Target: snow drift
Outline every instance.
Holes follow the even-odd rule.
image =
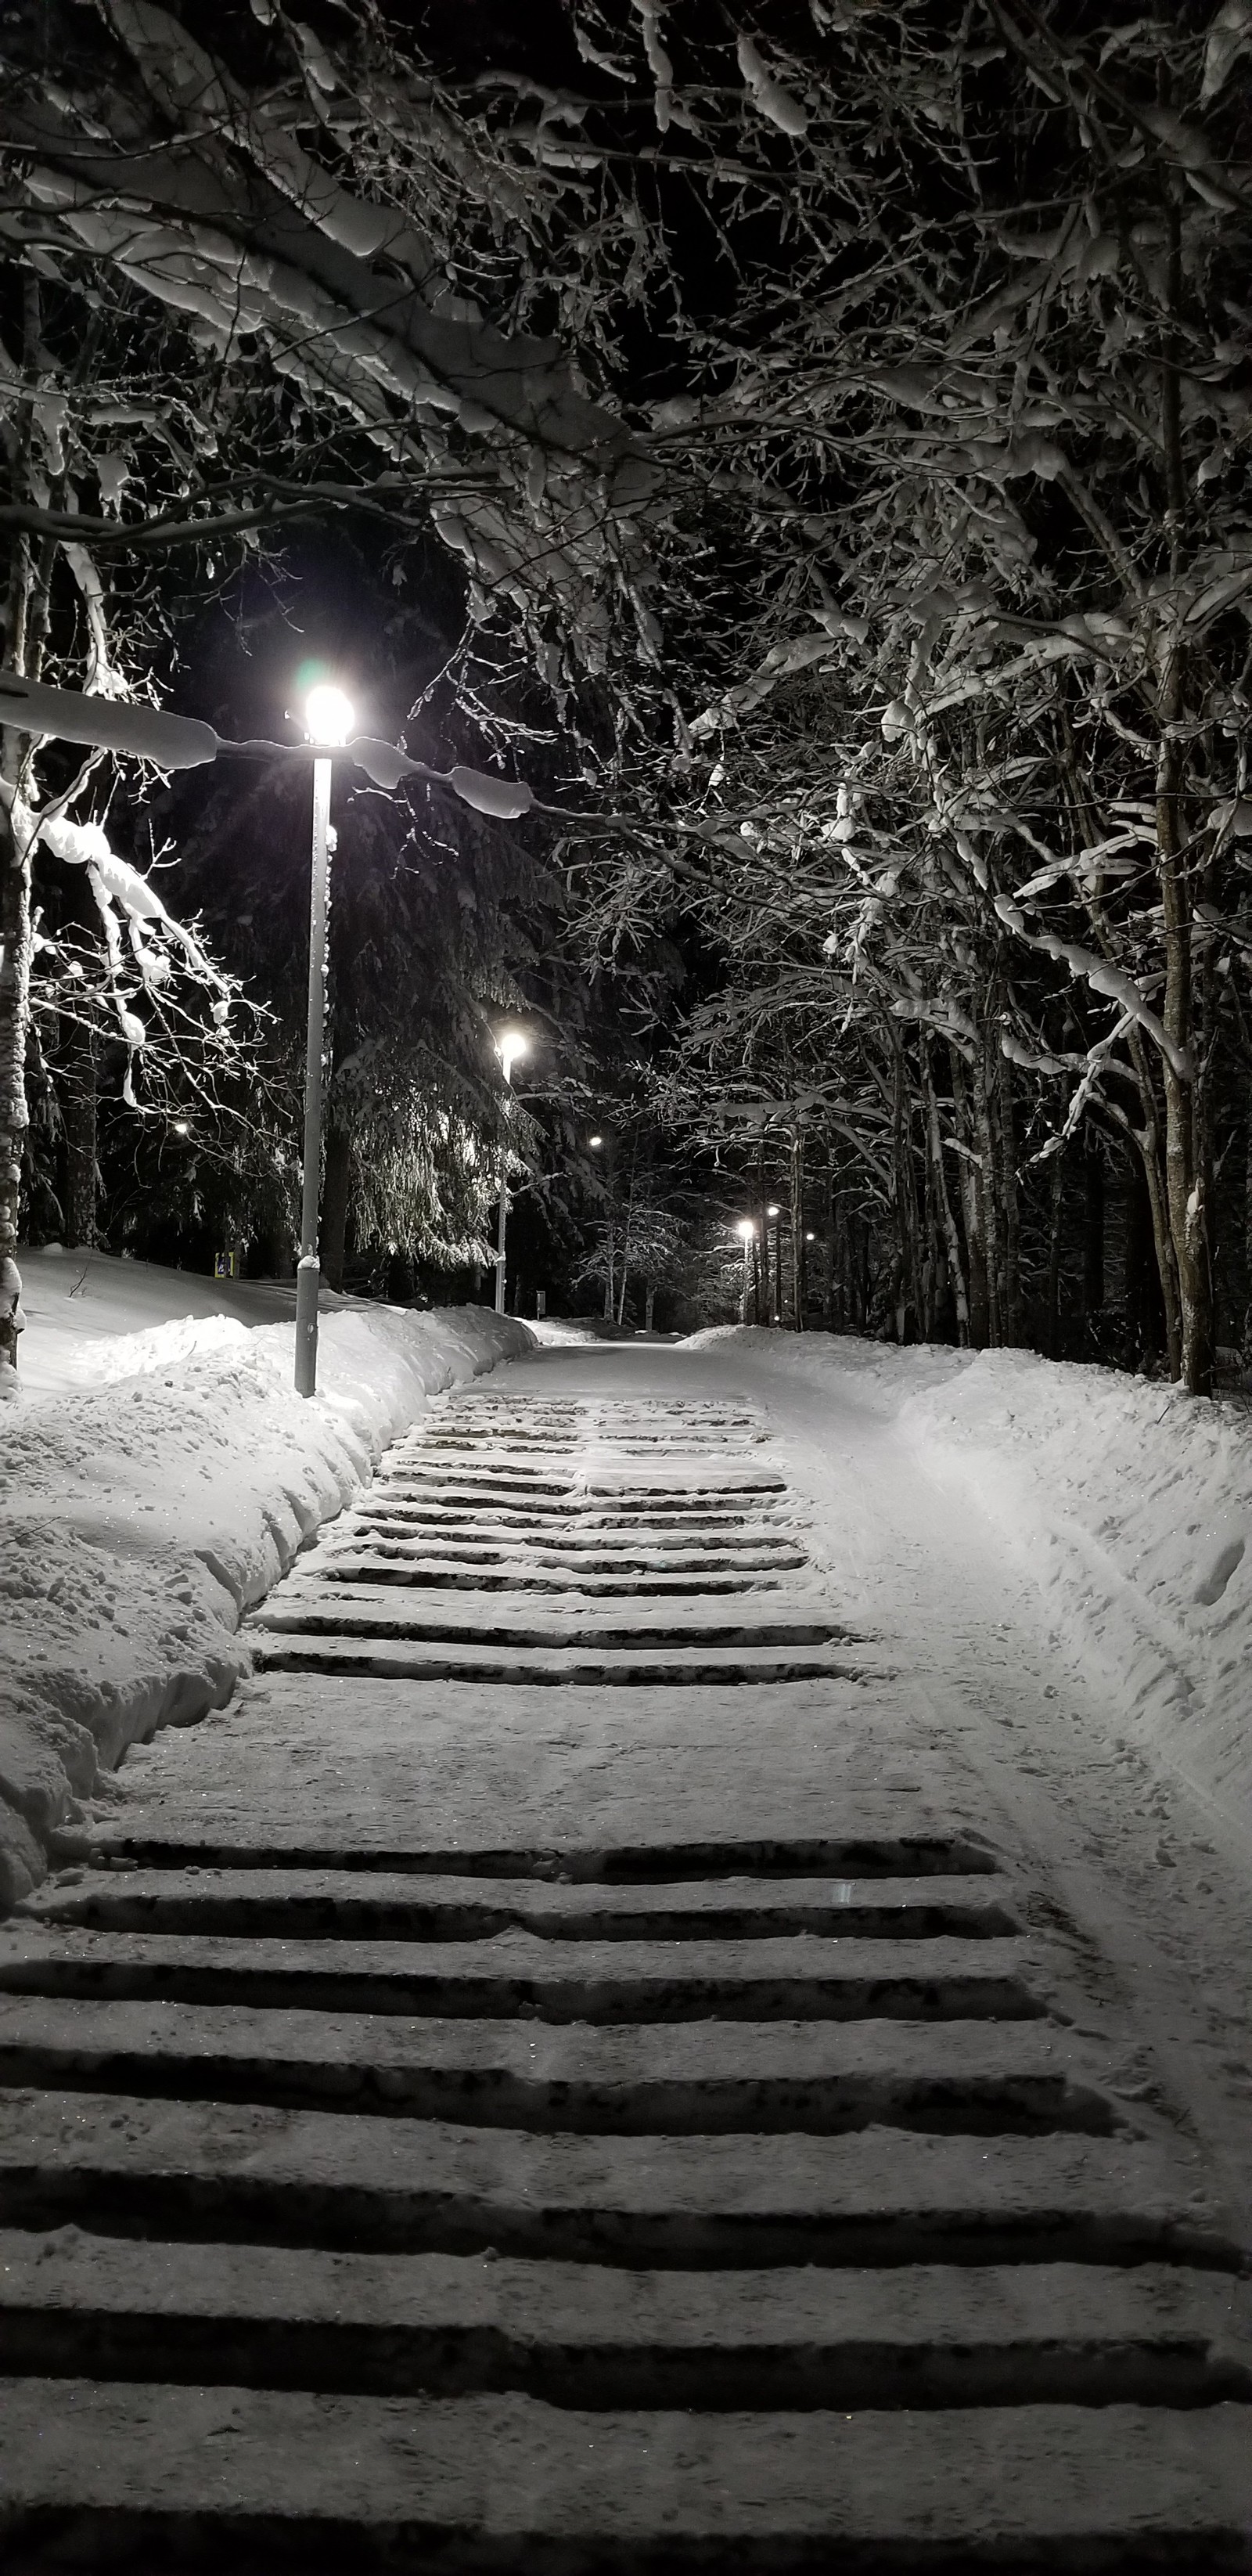
[[[318,1397],[306,1402],[291,1389],[293,1325],[248,1327],[228,1316],[179,1319],[74,1350],[74,1391],[31,1396],[0,1409],[0,1473],[6,1504],[0,1583],[0,1908],[13,1903],[44,1875],[51,1836],[83,1820],[83,1801],[109,1797],[108,1773],[128,1745],[164,1724],[193,1722],[226,1700],[249,1659],[238,1621],[276,1582],[302,1544],[360,1488],[380,1454],[436,1394],[531,1346],[527,1327],[479,1307],[426,1312],[356,1305],[321,1316]]]
[[[734,1341],[753,1362],[822,1388],[833,1404],[852,1404],[890,1419],[921,1470],[963,1505],[976,1507],[1041,1589],[1053,1649],[1098,1683],[1146,1750],[1252,1831],[1252,1410],[1244,1398],[1196,1401],[1177,1388],[1091,1366],[1048,1362],[1022,1350],[969,1354],[930,1345],[903,1349],[850,1337],[796,1336],[758,1328],[725,1327],[693,1337],[694,1346]]]

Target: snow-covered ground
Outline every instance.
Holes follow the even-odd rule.
[[[1130,1729],[1143,1750],[1176,1771],[1206,1800],[1241,1819],[1252,1839],[1252,1407],[1240,1397],[1197,1403],[1173,1387],[1012,1351],[976,1353],[731,1327],[697,1335],[687,1347],[741,1353],[744,1361],[827,1397],[831,1427],[850,1407],[892,1425],[901,1458],[983,1527],[1039,1588],[1058,1671],[1080,1675],[1103,1692],[1111,1718]],[[822,1416],[815,1405],[809,1425],[820,1438]]]
[[[302,1543],[359,1488],[384,1446],[420,1413],[429,1396],[531,1345],[526,1327],[478,1307],[421,1313],[332,1298],[320,1321],[319,1395],[307,1403],[292,1390],[293,1326],[293,1290],[279,1283],[217,1282],[101,1255],[26,1254],[21,1395],[0,1409],[0,1484],[5,1500],[0,1572],[0,1909],[42,1874],[49,1833],[68,1821],[127,1744],[165,1723],[191,1722],[227,1697],[248,1657],[236,1634],[241,1613],[268,1590]]]

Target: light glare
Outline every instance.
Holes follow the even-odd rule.
[[[338,747],[347,743],[354,728],[355,716],[352,704],[341,690],[331,684],[320,684],[309,690],[305,703],[306,730],[311,741],[316,745]]]

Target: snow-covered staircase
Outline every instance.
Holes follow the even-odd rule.
[[[260,1674],[227,1714],[126,1764],[117,1818],[0,1935],[0,2522],[6,2569],[527,2570],[527,2576],[717,2570],[1217,2569],[1244,2565],[1252,2496],[1252,2384],[1243,2262],[1184,2127],[1154,2093],[1104,1980],[1050,1914],[970,1781],[813,1568],[762,1418],[735,1402],[598,1396],[595,1355],[548,1394],[541,1363],[453,1397],[391,1453],[369,1494],[310,1551],[253,1622]]]

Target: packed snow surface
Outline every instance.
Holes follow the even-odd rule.
[[[5,1536],[0,1585],[0,1907],[42,1876],[49,1836],[108,1782],[104,1776],[128,1744],[164,1723],[193,1721],[227,1698],[248,1656],[236,1632],[242,1613],[266,1593],[304,1542],[360,1488],[384,1447],[419,1414],[430,1396],[531,1345],[527,1327],[478,1307],[420,1312],[337,1299],[320,1320],[319,1396],[307,1402],[293,1392],[293,1322],[245,1322],[293,1306],[291,1287],[215,1282],[101,1256],[26,1254],[21,1396],[0,1409],[0,1484],[4,1492]]]
[[[1178,1771],[1207,1800],[1252,1822],[1252,1410],[1245,1397],[1198,1402],[1175,1388],[1091,1366],[1050,1363],[1020,1350],[969,1354],[932,1346],[903,1349],[859,1339],[730,1327],[695,1335],[687,1348],[740,1349],[748,1361],[830,1397],[830,1426],[848,1406],[890,1423],[906,1460],[958,1508],[973,1511],[1040,1587],[1058,1667],[1080,1671],[1106,1695],[1110,1714],[1129,1723],[1146,1751]],[[823,1416],[815,1406],[810,1428],[820,1438]]]

